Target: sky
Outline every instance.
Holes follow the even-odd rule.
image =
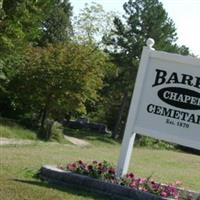
[[[169,17],[174,21],[176,29],[177,29],[178,39],[177,43],[180,45],[184,45],[190,48],[191,52],[198,56],[200,56],[200,0],[160,0],[163,4],[164,7],[167,12]],[[103,5],[104,10],[109,11],[115,11],[123,14],[123,4],[129,0],[70,0],[71,4],[72,4],[73,8],[74,15],[78,15],[79,11],[79,10],[84,8],[84,4],[87,3],[95,2],[100,4]]]

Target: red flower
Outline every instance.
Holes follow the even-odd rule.
[[[115,174],[115,169],[111,167],[108,169],[108,173],[111,174]]]
[[[151,184],[154,185],[155,185],[155,181],[151,181]]]
[[[94,164],[95,164],[99,163],[96,161],[91,162]]]
[[[88,170],[92,170],[93,168],[93,166],[91,165],[89,165],[87,166]]]
[[[132,173],[130,173],[125,176],[128,178],[133,179],[134,178],[134,174]]]
[[[77,168],[76,163],[72,163],[72,167],[76,168],[76,166]]]
[[[102,167],[102,163],[100,163],[98,165],[100,169]]]
[[[81,165],[84,163],[82,162],[84,161],[80,160],[77,162]]]

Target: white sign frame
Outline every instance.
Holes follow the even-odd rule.
[[[141,100],[142,93],[144,86],[145,81],[147,77],[147,70],[148,64],[151,58],[169,61],[181,64],[186,64],[189,66],[195,66],[199,67],[199,73],[200,71],[200,60],[196,58],[189,56],[185,56],[158,51],[155,51],[152,47],[154,44],[154,40],[150,38],[147,41],[147,46],[149,47],[144,47],[143,50],[140,63],[133,94],[130,106],[127,120],[121,149],[117,169],[116,175],[119,177],[127,173],[130,160],[133,146],[136,134],[137,133],[144,133],[149,131],[141,127],[137,127],[136,120],[139,111],[138,110]],[[183,145],[195,148],[200,150],[200,141],[195,141],[188,143],[188,141],[184,141],[184,138],[180,138],[180,143],[176,140],[175,142]],[[144,134],[146,135],[171,142],[168,136],[159,137],[159,133],[154,130],[149,130],[154,132],[154,135],[148,134]]]

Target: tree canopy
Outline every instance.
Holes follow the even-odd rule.
[[[117,88],[119,96],[117,98],[117,102],[121,98],[121,103],[119,106],[119,117],[118,122],[124,124],[127,115],[129,103],[136,75],[143,46],[145,46],[145,43],[148,38],[155,38],[155,48],[159,50],[164,50],[170,52],[182,53],[187,55],[189,52],[187,48],[183,46],[179,48],[176,44],[177,36],[175,25],[173,21],[169,18],[167,13],[162,4],[159,0],[130,0],[123,5],[125,14],[123,15],[123,19],[115,16],[114,23],[114,27],[109,34],[104,37],[104,41],[107,46],[106,50],[112,57],[115,63],[118,67],[118,74],[117,81],[109,80],[113,82],[119,86]],[[117,127],[120,125],[118,123]]]
[[[155,39],[155,49],[179,53],[186,55],[190,52],[186,46],[179,47],[176,43],[177,37],[175,25],[166,12],[159,0],[130,0],[124,4],[124,14],[121,18],[116,12],[106,12],[101,5],[96,3],[86,4],[84,9],[79,14],[73,18],[72,7],[69,0],[0,0],[0,115],[13,118],[22,119],[27,118],[32,123],[34,118],[42,128],[47,118],[60,119],[64,116],[66,112],[70,112],[87,115],[94,119],[107,123],[111,129],[117,130],[120,124],[122,130],[124,125],[131,95],[142,49],[147,38],[151,37]]]
[[[44,15],[42,23],[42,35],[40,39],[40,44],[43,45],[50,43],[54,43],[65,42],[71,38],[73,30],[72,29],[71,19],[72,13],[72,9],[71,5],[68,0],[62,0],[64,1],[56,0],[48,0],[48,5],[44,11]]]
[[[86,3],[84,8],[80,11],[79,15],[73,17],[73,28],[75,40],[79,42],[86,43],[95,43],[100,46],[102,45],[102,37],[108,32],[112,29],[114,17],[117,16],[117,13],[112,11],[113,12],[106,12],[101,4],[100,4],[93,2],[90,4]]]

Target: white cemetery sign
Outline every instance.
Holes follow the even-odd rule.
[[[133,95],[130,107],[120,154],[117,170],[117,175],[121,176],[127,173],[129,163],[133,146],[135,135],[137,133],[144,135],[198,149],[200,149],[200,60],[189,56],[183,56],[159,51],[155,51],[152,47],[154,43],[153,39],[147,39],[147,47],[144,47],[143,50]]]

